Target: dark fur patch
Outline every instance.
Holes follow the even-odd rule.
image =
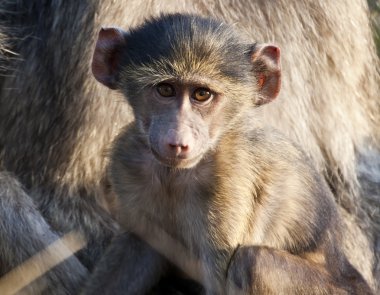
[[[244,43],[232,27],[215,20],[198,16],[173,14],[150,20],[142,26],[131,30],[126,37],[127,47],[122,65],[127,68],[131,65],[139,71],[143,67],[149,65],[150,74],[156,73],[163,77],[182,78],[189,74],[219,75],[228,77],[236,82],[251,81],[247,75],[250,71],[251,65],[248,56],[250,46]]]

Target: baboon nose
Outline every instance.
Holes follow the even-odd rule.
[[[186,158],[190,152],[193,144],[193,138],[192,138],[190,130],[186,130],[180,131],[180,132],[174,129],[170,129],[164,138],[164,143],[166,151],[167,152],[169,157],[181,157]]]
[[[168,145],[171,152],[172,153],[176,155],[174,156],[184,155],[188,152],[189,148],[189,146],[185,144],[181,144],[169,143]]]

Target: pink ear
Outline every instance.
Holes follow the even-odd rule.
[[[92,62],[92,72],[95,78],[101,83],[112,89],[117,89],[117,79],[119,68],[120,57],[120,53],[123,48],[126,44],[123,31],[117,28],[102,28],[99,33],[99,34],[95,49]]]
[[[278,96],[280,90],[281,82],[280,49],[273,45],[264,44],[255,46],[255,47],[251,53],[251,60],[253,64],[253,69],[256,76],[256,80],[258,91],[259,97],[256,103],[257,105],[261,105],[270,102]]]

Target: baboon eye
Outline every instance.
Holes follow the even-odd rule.
[[[206,101],[212,97],[213,95],[211,91],[205,88],[199,88],[195,90],[192,97],[196,100],[200,102],[202,102]]]
[[[175,95],[175,91],[172,85],[171,85],[167,83],[160,83],[162,84],[158,84],[156,88],[158,93],[162,96],[165,97],[171,97]]]

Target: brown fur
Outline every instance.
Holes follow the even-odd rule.
[[[379,82],[377,70],[378,61],[374,50],[367,14],[366,4],[363,0],[347,1],[278,1],[271,3],[264,1],[176,1],[139,1],[131,0],[127,2],[99,1],[72,3],[61,1],[50,3],[26,0],[22,1],[2,1],[0,5],[0,19],[8,40],[8,49],[19,54],[0,61],[0,67],[8,70],[0,77],[0,154],[5,170],[13,172],[51,225],[57,232],[67,232],[74,228],[84,232],[86,236],[102,245],[107,244],[100,227],[109,232],[107,217],[92,204],[102,203],[105,165],[104,151],[123,125],[132,119],[127,106],[120,103],[121,98],[100,86],[90,77],[89,68],[93,45],[100,25],[115,25],[126,28],[143,22],[144,18],[161,12],[192,11],[207,15],[214,15],[247,31],[247,35],[258,40],[276,42],[283,50],[283,87],[278,100],[262,110],[265,120],[281,130],[301,145],[327,179],[339,204],[347,230],[344,235],[347,254],[352,262],[374,287],[379,277],[379,268],[375,257],[377,240],[379,236],[379,153],[377,148],[379,141]],[[8,231],[13,246],[1,261],[6,272],[31,255],[29,239],[32,231],[27,231],[25,238],[17,243]],[[92,265],[101,252],[89,251],[82,257],[87,265]],[[26,250],[22,254],[14,252],[14,248]],[[89,249],[103,249],[90,243]]]

